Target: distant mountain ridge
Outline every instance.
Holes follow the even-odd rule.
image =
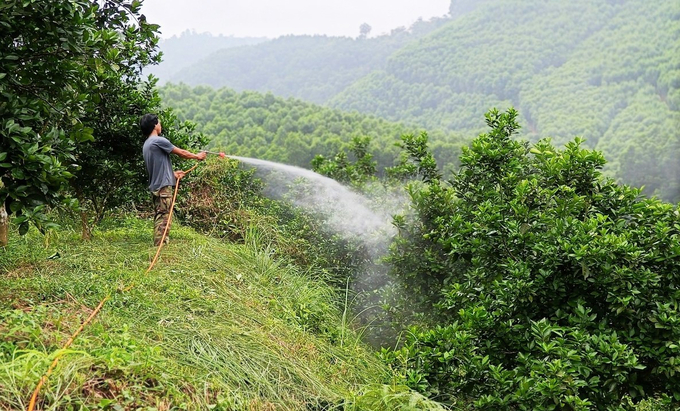
[[[300,98],[321,105],[372,71],[385,69],[388,57],[410,42],[429,33],[447,22],[443,17],[426,21],[419,21],[409,29],[402,28],[393,30],[391,34],[370,38],[359,37],[355,39],[348,37],[308,36],[283,36],[268,42],[244,47],[219,50],[169,77],[169,82],[193,85],[208,85],[215,88],[228,87],[240,91],[248,90],[273,93],[280,96]]]

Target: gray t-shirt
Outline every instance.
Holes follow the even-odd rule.
[[[160,136],[151,136],[146,139],[143,148],[143,155],[149,177],[148,181],[149,185],[148,187],[151,192],[157,191],[161,188],[167,186],[174,186],[176,180],[173,171],[172,165],[169,154],[175,147],[171,142],[164,137]]]

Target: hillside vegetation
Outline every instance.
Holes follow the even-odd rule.
[[[236,37],[219,35],[215,36],[209,33],[199,33],[187,30],[178,36],[173,36],[159,41],[159,47],[162,51],[161,62],[155,65],[150,65],[144,69],[144,74],[151,74],[159,78],[160,85],[167,82],[169,78],[184,68],[193,65],[207,56],[219,50],[255,44],[264,42],[269,39],[261,37]]]
[[[391,57],[385,71],[373,73],[336,96],[329,104],[333,107],[371,113],[390,119],[411,120],[428,127],[449,129],[476,134],[483,125],[479,120],[488,108],[513,106],[519,110],[524,131],[531,139],[549,136],[558,144],[563,144],[575,135],[584,136],[589,146],[602,150],[612,161],[610,172],[629,184],[647,186],[647,193],[656,193],[670,199],[678,199],[677,135],[680,121],[680,3],[664,1],[612,1],[536,2],[497,0],[489,3],[416,43],[409,45]]]
[[[360,37],[355,39],[346,37],[310,36],[284,36],[265,43],[246,47],[216,51],[203,60],[184,69],[169,77],[171,82],[182,82],[192,85],[207,85],[217,88],[225,86],[239,91],[246,90],[269,92],[285,97],[294,97],[317,103],[325,102],[370,72],[384,69],[389,56],[406,44],[425,35],[446,22],[443,18],[417,22],[408,30],[402,28],[394,30],[391,34],[370,38]]]
[[[399,155],[399,149],[395,146],[401,135],[420,132],[417,127],[391,122],[372,116],[356,113],[349,113],[323,107],[295,99],[284,99],[273,95],[254,92],[236,92],[226,88],[215,90],[205,86],[191,87],[183,84],[179,85],[168,84],[158,90],[165,104],[171,107],[181,119],[195,122],[197,131],[205,134],[211,138],[210,147],[217,147],[229,154],[269,160],[309,168],[311,160],[318,154],[332,154],[346,148],[354,137],[370,137],[373,142],[371,149],[380,168],[392,166]],[[442,164],[455,164],[462,140],[451,133],[434,131],[432,135],[434,142],[432,149]]]
[[[586,139],[586,146],[604,151],[610,161],[607,172],[626,183],[646,187],[645,192],[676,201],[680,192],[677,176],[680,170],[675,159],[680,153],[676,140],[680,123],[680,3],[672,1],[646,1],[578,0],[571,2],[489,0],[482,2],[452,1],[449,18],[427,23],[431,29],[419,35],[394,34],[373,39],[356,39],[286,37],[270,43],[225,51],[175,77],[174,81],[246,90],[270,91],[276,95],[296,97],[347,111],[356,111],[433,130],[449,130],[471,138],[484,130],[483,114],[489,109],[514,107],[519,111],[523,134],[533,141],[550,136],[559,146],[577,135]]]
[[[410,328],[400,349],[381,353],[384,359],[402,372],[408,385],[436,400],[463,406],[466,410],[600,410],[617,411],[633,409],[632,404],[646,398],[662,409],[677,409],[680,402],[678,305],[680,216],[676,206],[641,196],[639,190],[604,177],[601,170],[606,161],[602,153],[586,149],[579,137],[559,148],[544,139],[534,144],[514,136],[518,128],[516,110],[490,111],[485,118],[490,129],[463,148],[460,171],[448,180],[441,179],[424,138],[404,137],[412,168],[422,180],[407,185],[413,211],[394,218],[399,231],[388,256],[392,275],[397,277],[411,303],[403,305],[403,312],[419,312],[429,324]]]

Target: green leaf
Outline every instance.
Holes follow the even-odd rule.
[[[29,230],[29,226],[28,222],[24,222],[19,225],[19,233],[21,236],[25,235],[28,231]]]
[[[25,177],[24,171],[22,169],[18,168],[14,168],[11,173],[13,178],[18,179],[24,179]]]
[[[15,201],[13,202],[12,202],[10,206],[10,210],[12,213],[16,213],[21,210],[22,206],[21,203]]]

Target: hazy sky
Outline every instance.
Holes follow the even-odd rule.
[[[410,25],[420,17],[426,20],[432,17],[439,17],[447,14],[450,0],[193,0],[144,0],[142,11],[150,22],[161,25],[161,38],[167,38],[189,29],[216,34],[233,35],[239,37],[268,37],[272,38],[288,34],[320,34],[356,37],[359,33],[359,26],[365,22],[372,27],[371,36],[387,33],[397,27]]]

